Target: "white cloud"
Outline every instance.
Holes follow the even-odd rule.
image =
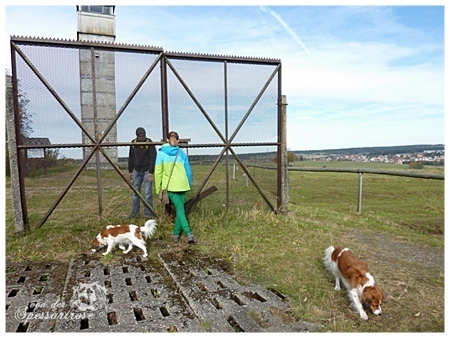
[[[357,6],[349,7],[338,6],[242,7],[188,7],[154,6],[140,7],[123,5],[116,8],[117,42],[157,46],[172,51],[277,58],[282,60],[282,89],[288,100],[288,146],[292,149],[330,148],[357,145],[387,145],[380,142],[409,143],[444,143],[444,69],[443,22],[421,26],[418,22],[424,18],[403,17],[402,7]],[[7,10],[6,33],[11,34],[75,39],[76,35],[76,6],[69,6],[63,11],[49,14],[51,7],[35,6],[31,10],[27,7],[12,7]],[[385,139],[377,135],[380,130],[389,130]],[[61,19],[67,24],[61,26]]]
[[[266,7],[263,6],[259,8],[263,11],[267,13],[274,17],[282,26],[288,33],[299,46],[306,51],[309,56],[310,53],[308,49],[301,39],[287,24],[277,13],[270,9]]]

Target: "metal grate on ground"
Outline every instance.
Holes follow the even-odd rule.
[[[33,317],[45,316],[46,312],[54,312],[58,311],[56,308],[65,284],[66,276],[68,271],[69,263],[31,263],[11,264],[7,261],[6,263],[5,302],[6,309],[5,314],[5,332],[51,332],[54,328],[55,322],[52,318],[30,320]],[[26,318],[30,318],[27,322]]]
[[[203,324],[211,332],[304,332],[317,330],[318,326],[305,322],[295,320],[289,308],[286,296],[274,289],[268,289],[255,285],[241,285],[217,260],[209,258],[197,258],[189,253],[181,257],[170,252],[160,253],[159,257],[175,282],[177,286],[197,316],[202,319]]]
[[[119,251],[115,252],[113,261],[109,264],[102,264],[102,254],[81,255],[72,259],[70,263],[33,263],[11,264],[7,262],[6,277],[6,332],[232,332],[285,332],[314,331],[318,326],[292,319],[285,296],[275,290],[270,290],[254,285],[249,286],[241,285],[222,266],[219,260],[198,258],[194,250],[186,249],[180,251],[174,246],[159,250],[158,258],[142,258],[141,253],[137,251],[124,255]]]

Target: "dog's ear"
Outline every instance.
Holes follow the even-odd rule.
[[[371,310],[372,301],[371,297],[364,297],[361,302],[361,303],[363,307],[364,311],[368,311]]]
[[[372,305],[373,299],[374,297],[372,287],[366,287],[361,297],[361,303],[365,311],[370,310]]]
[[[375,285],[376,293],[377,291],[380,301],[383,299],[384,299],[384,295],[382,291]]]
[[[384,296],[380,289],[375,285],[370,290],[370,294],[372,299],[376,301],[376,303],[380,303],[382,300]]]
[[[94,251],[98,250],[101,246],[100,243],[97,238],[94,238],[91,243],[91,249]]]
[[[366,287],[361,297],[361,303],[365,311],[369,310],[375,313],[374,311],[375,311],[380,307],[382,298],[382,294],[380,290],[380,289],[375,286],[373,287]]]

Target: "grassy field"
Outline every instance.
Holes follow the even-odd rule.
[[[274,215],[253,186],[238,169],[230,184],[230,209],[225,211],[225,167],[219,167],[212,175],[206,186],[216,185],[219,190],[194,206],[189,216],[190,224],[199,241],[198,245],[190,249],[199,254],[224,257],[233,268],[237,278],[244,283],[256,283],[266,287],[273,287],[289,296],[292,312],[296,318],[323,325],[323,331],[342,332],[444,332],[444,181],[369,174],[364,174],[362,214],[356,214],[358,183],[358,175],[349,173],[329,173],[291,172],[289,210],[287,215]],[[102,217],[98,216],[97,180],[94,172],[84,171],[41,229],[35,227],[62,191],[76,169],[71,170],[26,179],[26,190],[31,229],[25,236],[16,237],[14,227],[10,181],[6,180],[6,257],[12,261],[37,260],[65,260],[89,250],[89,242],[104,225],[123,223],[131,212],[131,194],[129,189],[117,174],[111,171],[102,172],[102,189],[103,210]],[[349,247],[353,252],[367,262],[385,297],[382,317],[370,316],[368,321],[362,321],[350,307],[345,291],[334,291],[333,278],[324,268],[322,262],[323,251],[330,245]],[[251,169],[252,174],[272,203],[276,206],[276,173],[267,170]],[[154,240],[169,241],[173,224],[160,218],[160,228]],[[194,166],[194,189],[199,186],[209,171],[208,167]],[[348,166],[350,162],[298,162],[303,166]],[[397,165],[372,164],[369,168],[409,170]],[[443,168],[424,169],[443,174]],[[162,205],[155,200],[158,212],[162,212]]]

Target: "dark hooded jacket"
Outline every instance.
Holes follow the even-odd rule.
[[[138,172],[142,172],[149,171],[152,175],[154,172],[155,163],[156,157],[156,149],[154,145],[136,145],[130,146],[128,162],[128,170],[130,174],[135,168]],[[152,139],[146,138],[145,142],[152,142]],[[131,141],[133,142],[137,142],[137,138]]]

